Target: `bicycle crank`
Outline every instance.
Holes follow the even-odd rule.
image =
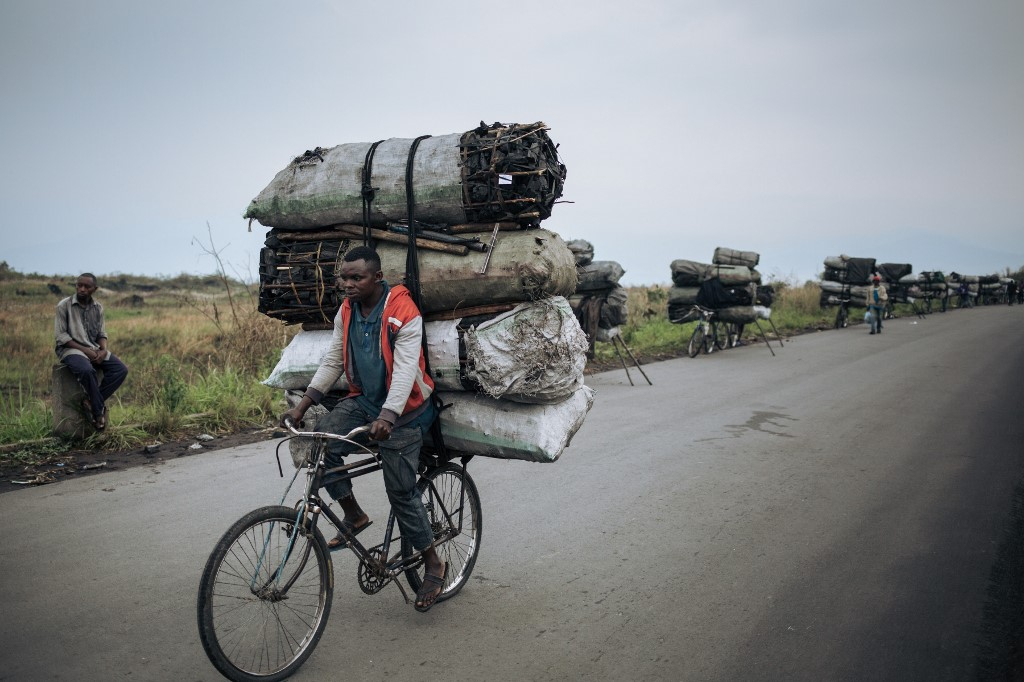
[[[360,588],[366,594],[371,595],[379,593],[386,585],[392,581],[392,577],[385,568],[384,563],[385,557],[375,550],[370,550],[369,556],[360,560],[357,570],[357,577]]]

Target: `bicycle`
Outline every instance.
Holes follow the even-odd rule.
[[[289,677],[309,658],[324,632],[331,609],[334,585],[333,560],[317,521],[323,515],[345,540],[337,551],[347,547],[358,557],[357,581],[364,594],[376,594],[393,582],[409,604],[410,598],[398,578],[403,575],[415,594],[423,582],[423,556],[397,533],[395,514],[390,512],[382,543],[366,548],[349,529],[318,493],[325,484],[370,474],[383,468],[379,448],[358,443],[355,438],[369,432],[369,426],[358,427],[344,436],[320,432],[300,432],[287,423],[292,436],[279,442],[276,452],[281,477],[280,447],[294,437],[312,438],[312,446],[305,462],[306,480],[304,492],[294,507],[282,506],[302,467],[298,468],[282,498],[282,505],[257,508],[234,523],[219,540],[204,567],[197,600],[197,617],[201,642],[210,661],[225,677],[236,682],[275,681]],[[437,453],[424,447],[420,468],[419,487],[434,536],[433,545],[447,566],[445,584],[435,603],[451,598],[465,585],[476,563],[482,535],[481,503],[476,486],[465,468],[472,455],[462,454],[442,459]],[[355,462],[328,469],[325,462],[327,440],[345,441],[360,450],[349,457],[366,457]],[[461,464],[450,461],[460,456]]]
[[[849,300],[840,300],[838,303],[837,312],[834,324],[835,329],[845,328],[848,327],[849,321]]]
[[[698,317],[697,324],[689,340],[687,351],[690,358],[694,358],[702,351],[707,354],[713,352],[716,343],[715,339],[718,333],[717,324],[713,324],[714,311],[694,305],[689,315]]]

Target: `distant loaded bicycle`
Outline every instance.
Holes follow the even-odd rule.
[[[837,307],[837,311],[834,326],[835,329],[847,328],[849,324],[849,311],[850,299],[843,299],[838,302]]]
[[[703,351],[705,353],[711,353],[716,348],[723,350],[737,345],[739,338],[738,327],[732,323],[727,323],[717,319],[715,311],[695,304],[686,317],[697,320],[697,324],[690,338],[688,345],[688,356],[694,358]]]
[[[355,441],[370,430],[364,425],[343,436],[320,432],[299,432],[289,423],[292,438],[310,439],[309,453],[282,497],[282,504],[303,467],[307,475],[304,491],[294,506],[266,506],[250,512],[234,523],[217,543],[203,571],[196,605],[200,640],[211,662],[224,676],[235,681],[279,681],[293,674],[311,655],[325,628],[331,609],[334,585],[332,557],[318,523],[322,516],[335,528],[358,559],[357,581],[364,594],[375,594],[394,582],[407,602],[411,600],[398,578],[404,577],[415,594],[423,581],[423,557],[409,541],[399,536],[394,513],[390,513],[383,538],[376,546],[364,546],[319,495],[323,485],[381,470],[380,454],[375,446]],[[477,488],[465,468],[472,455],[455,454],[444,459],[424,445],[418,484],[433,532],[433,546],[449,567],[439,601],[452,597],[465,585],[477,560],[482,534],[481,506]],[[360,449],[351,456],[362,460],[328,469],[325,462],[327,440],[346,441]],[[280,472],[280,447],[291,438],[279,442],[277,453]]]

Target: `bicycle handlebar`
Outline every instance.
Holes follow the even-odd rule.
[[[369,425],[359,426],[351,430],[348,434],[342,435],[332,433],[312,431],[307,432],[299,431],[295,428],[294,420],[286,419],[284,425],[294,436],[309,437],[320,437],[330,439],[346,441],[351,441],[356,437],[365,433],[369,433],[370,429]]]

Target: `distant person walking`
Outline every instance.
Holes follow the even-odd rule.
[[[888,299],[888,295],[885,288],[881,283],[880,275],[876,273],[872,279],[872,286],[867,295],[871,329],[870,334],[880,334],[882,330],[882,316]]]
[[[1018,294],[1018,286],[1016,281],[1011,279],[1007,286],[1007,299],[1008,305],[1012,306],[1017,298]]]
[[[55,320],[55,350],[58,357],[70,370],[85,390],[86,396],[82,404],[97,432],[106,428],[108,413],[105,403],[121,385],[127,376],[128,370],[124,363],[107,349],[107,335],[105,329],[103,306],[92,297],[98,287],[96,277],[90,273],[84,273],[77,278],[76,295],[62,300],[57,304]],[[97,370],[103,370],[102,382],[98,380]]]

